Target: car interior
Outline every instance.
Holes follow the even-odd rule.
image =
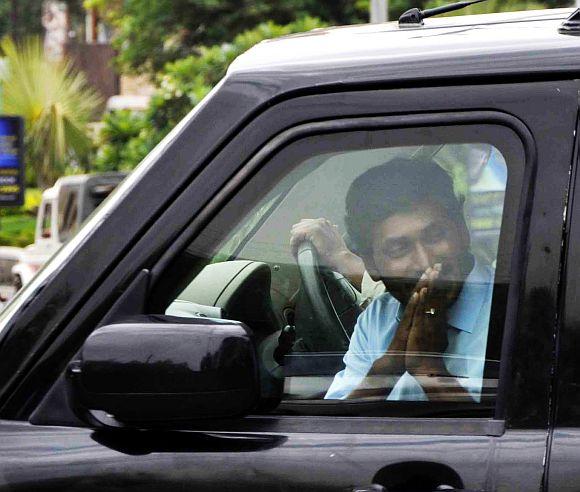
[[[177,294],[167,300],[164,314],[183,317],[203,316],[236,320],[245,323],[254,333],[260,363],[262,395],[274,402],[278,410],[291,411],[297,405],[316,402],[329,408],[330,401],[324,401],[324,396],[336,373],[344,368],[343,359],[358,316],[370,301],[344,276],[321,263],[312,244],[304,242],[294,258],[288,245],[291,226],[304,218],[324,217],[336,225],[349,245],[343,218],[346,193],[353,180],[368,169],[383,163],[396,156],[411,158],[429,157],[451,173],[458,185],[457,193],[466,196],[465,210],[470,229],[473,251],[495,265],[499,242],[506,182],[505,162],[497,149],[486,143],[455,143],[376,148],[320,154],[310,157],[288,172],[269,190],[262,190],[262,196],[236,224],[222,227],[219,220],[213,222],[183,253],[171,270],[180,277],[171,286]],[[497,382],[498,360],[489,360],[486,365],[484,392],[492,400]],[[496,153],[495,169],[490,169],[490,156]]]

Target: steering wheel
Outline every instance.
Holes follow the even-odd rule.
[[[359,305],[359,294],[345,277],[320,265],[317,250],[310,241],[303,241],[297,249],[297,264],[299,268],[304,293],[310,307],[310,314],[314,325],[308,330],[301,330],[297,319],[297,334],[303,341],[310,351],[343,351],[347,349],[357,317],[362,310]]]

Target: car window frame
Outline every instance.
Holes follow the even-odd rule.
[[[524,164],[520,202],[516,224],[515,246],[512,261],[512,280],[509,287],[501,349],[501,353],[509,354],[510,340],[514,335],[514,325],[519,299],[522,261],[526,243],[522,228],[530,202],[530,171],[535,165],[535,142],[527,127],[516,117],[497,111],[470,111],[466,112],[442,112],[431,114],[422,114],[334,119],[297,125],[283,132],[267,142],[236,174],[182,233],[180,238],[160,260],[152,270],[152,282],[161,277],[175,255],[187,245],[183,237],[192,237],[186,230],[200,232],[203,228],[247,181],[251,176],[267,163],[269,158],[289,143],[322,132],[344,132],[359,129],[397,129],[444,125],[466,125],[487,124],[508,127],[520,139],[524,152]],[[467,418],[455,417],[433,418],[426,417],[406,418],[387,416],[374,417],[368,416],[352,416],[348,417],[307,415],[294,416],[286,415],[252,415],[245,418],[246,424],[234,421],[203,424],[203,429],[215,429],[214,424],[230,430],[248,430],[246,425],[271,427],[276,419],[276,428],[289,431],[299,425],[300,419],[314,419],[320,432],[327,428],[329,432],[344,431],[344,419],[352,420],[350,431],[365,433],[371,429],[381,429],[385,432],[393,432],[400,420],[413,421],[416,426],[410,425],[408,429],[420,434],[432,432],[439,433],[450,432],[454,425],[473,435],[502,435],[505,424],[505,397],[509,383],[509,356],[504,356],[500,362],[498,393],[493,418],[483,417]],[[150,296],[155,297],[155,283]],[[411,402],[400,402],[403,406]]]
[[[148,172],[142,174],[130,197],[124,192],[123,204],[150,198],[151,180],[160,174],[157,170],[187,165],[188,173],[179,187],[174,184],[172,195],[163,195],[163,208],[153,213],[145,207],[134,227],[127,229],[131,235],[137,226],[142,233],[127,242],[126,233],[120,234],[114,246],[114,264],[108,250],[102,274],[74,282],[74,287],[86,289],[65,302],[58,304],[58,311],[39,339],[35,328],[33,346],[28,341],[25,357],[18,351],[8,359],[19,371],[3,386],[3,418],[28,419],[87,335],[103,322],[143,302],[143,296],[154,277],[153,268],[168,258],[163,255],[179,243],[182,233],[201,224],[206,208],[224,189],[238,170],[268,141],[285,129],[304,122],[351,116],[413,114],[418,111],[435,113],[475,111],[485,107],[493,112],[515,115],[534,136],[540,161],[551,161],[555,166],[540,166],[537,178],[535,161],[526,171],[530,197],[539,181],[550,189],[549,193],[537,188],[532,212],[520,226],[536,234],[546,232],[545,241],[530,243],[529,264],[522,267],[525,280],[522,297],[540,285],[551,297],[555,292],[555,275],[560,261],[563,202],[568,176],[568,152],[573,133],[568,133],[572,118],[576,119],[577,81],[569,80],[520,82],[509,80],[486,80],[474,87],[472,79],[462,79],[434,87],[365,85],[323,89],[301,93],[289,93],[271,100],[267,106],[252,107],[238,127],[239,133],[231,132],[231,122],[227,124],[228,136],[205,146],[194,139],[202,120],[210,133],[225,99],[234,105],[238,99],[225,90],[215,96],[215,103],[208,104],[207,110],[183,124],[166,150],[147,160]],[[549,363],[515,344],[518,353],[511,361],[510,379],[519,378],[519,384],[513,387],[514,396],[509,404],[509,425],[516,428],[545,428],[548,395]],[[45,288],[23,306],[16,306],[25,316],[9,322],[10,336],[3,345],[15,349],[22,339],[31,340],[31,331],[24,323],[36,316],[46,317],[44,305],[55,297],[50,293],[60,286],[71,287],[69,275],[92,250],[103,248],[99,242],[121,222],[112,216],[91,234],[84,230],[83,241],[88,244],[83,251],[74,252],[72,260],[41,280]],[[529,324],[543,344],[541,357],[550,352],[553,339],[553,325],[541,320],[524,319],[519,335]],[[522,373],[531,363],[542,385],[530,392],[527,372]],[[560,110],[560,119],[545,125],[545,111]],[[101,219],[113,209],[109,205],[98,215]],[[194,224],[190,222],[191,216],[199,214],[200,219]],[[526,316],[523,304],[516,316]],[[157,168],[149,166],[153,160],[159,161]],[[530,99],[536,100],[538,104],[528,105]],[[14,308],[7,316],[13,316]]]

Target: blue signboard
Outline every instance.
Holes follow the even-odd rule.
[[[20,117],[6,116],[0,116],[0,206],[13,206],[22,205],[24,201],[24,175],[23,152],[23,121]]]

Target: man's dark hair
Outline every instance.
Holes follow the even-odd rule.
[[[354,180],[347,193],[345,222],[352,248],[362,255],[370,255],[372,232],[379,223],[396,213],[407,212],[419,203],[430,202],[441,205],[453,219],[464,222],[462,202],[454,194],[452,177],[432,160],[417,160],[405,158],[395,158],[385,163],[369,169]]]

